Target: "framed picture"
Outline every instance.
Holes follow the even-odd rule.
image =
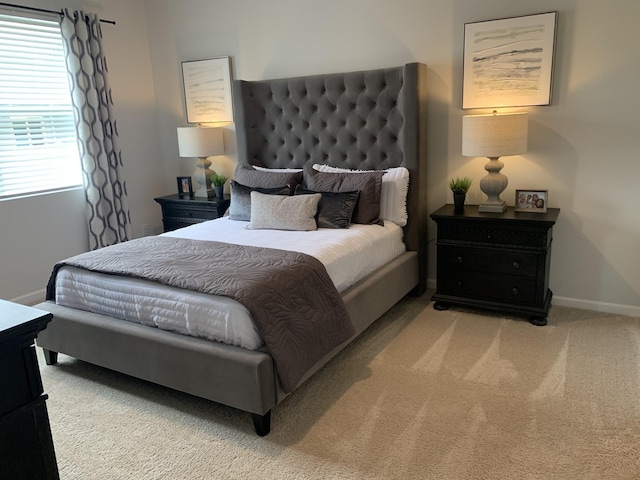
[[[547,211],[548,197],[548,190],[516,190],[515,207],[515,211],[519,212],[540,213],[544,213]]]
[[[543,105],[549,105],[551,101],[551,92],[557,11],[540,14],[465,24],[464,31],[463,86],[463,109]]]
[[[182,69],[186,111],[188,123],[233,122],[230,57],[217,57],[212,59],[182,62]]]
[[[193,188],[192,179],[189,175],[185,177],[177,177],[177,181],[178,193],[181,198],[193,196]]]

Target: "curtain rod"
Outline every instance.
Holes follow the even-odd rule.
[[[38,8],[19,5],[1,2],[0,1],[0,6],[23,9],[26,10],[58,15],[62,15],[62,10],[58,11]],[[100,22],[109,24],[116,25],[116,22],[111,20],[100,19]]]

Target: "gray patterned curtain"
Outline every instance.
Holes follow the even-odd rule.
[[[108,81],[107,65],[102,46],[102,34],[98,15],[62,9],[61,28],[65,51],[75,117],[87,205],[86,209],[89,231],[89,243],[92,250],[131,239],[131,223],[121,155],[110,87]]]

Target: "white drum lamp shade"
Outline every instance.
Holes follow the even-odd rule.
[[[179,152],[180,157],[199,158],[194,175],[194,180],[199,186],[194,193],[194,196],[201,197],[209,197],[214,196],[214,191],[211,187],[211,177],[215,172],[209,168],[211,164],[207,157],[224,154],[224,145],[222,129],[209,127],[177,127],[177,133]]]
[[[480,182],[480,188],[487,196],[487,200],[479,206],[479,211],[486,212],[503,212],[506,208],[506,202],[500,199],[500,195],[505,189],[508,183],[507,177],[500,172],[504,165],[499,159],[501,157],[526,153],[527,149],[528,125],[528,118],[526,113],[501,114],[494,113],[487,115],[463,116],[462,133],[462,154],[466,156],[480,156],[489,157],[489,162],[484,166],[488,173]]]

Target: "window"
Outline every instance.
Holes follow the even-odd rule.
[[[39,192],[61,189],[80,185],[82,180],[75,125],[59,23],[54,21],[0,14],[0,199]]]

